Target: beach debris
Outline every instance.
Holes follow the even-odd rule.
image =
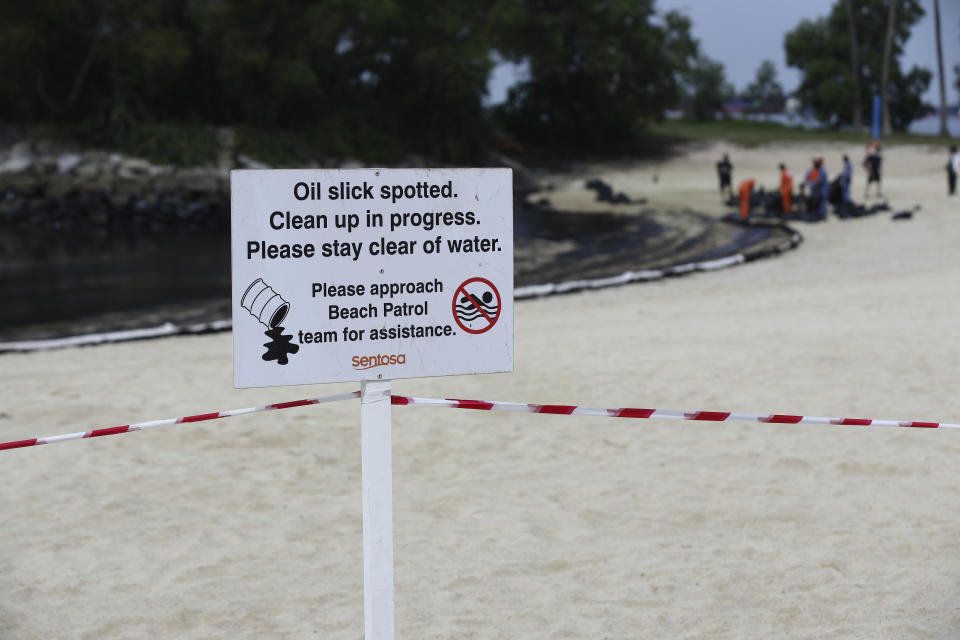
[[[904,210],[896,213],[892,216],[892,220],[909,220],[913,218],[913,213],[918,211],[922,208],[920,204],[916,204],[911,210]]]
[[[622,192],[615,193],[612,187],[605,182],[599,179],[591,179],[586,182],[585,188],[596,191],[596,200],[602,202],[609,202],[615,204],[627,204],[634,203],[641,204],[646,203],[646,199],[632,200]]]
[[[847,218],[860,217],[874,214],[880,212],[890,211],[892,209],[887,202],[872,205],[868,207],[850,201],[845,203],[841,203],[835,207],[834,212],[836,216],[843,219]]]

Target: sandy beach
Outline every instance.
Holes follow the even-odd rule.
[[[393,438],[397,637],[422,639],[845,638],[955,638],[960,632],[960,493],[957,489],[960,431],[943,430],[629,420],[394,407]],[[359,638],[363,637],[359,402],[349,401],[0,453],[4,477],[0,561],[0,639],[187,638]],[[947,197],[943,148],[895,147],[885,150],[884,191],[894,211],[922,206],[909,221],[892,221],[890,214],[796,226],[806,239],[796,251],[719,271],[517,303],[515,373],[394,381],[395,394],[507,401],[960,422],[955,390],[959,377],[960,196]],[[358,384],[233,390],[231,335],[222,334],[0,356],[0,442],[355,390]],[[586,175],[552,177],[556,202],[584,211],[594,195],[582,189],[584,177],[598,177],[653,206],[723,214],[713,165],[725,150],[732,156],[735,183],[748,176],[775,189],[779,161],[788,163],[798,183],[813,154],[824,156],[832,177],[846,152],[855,164],[853,198],[863,196],[862,146],[793,146],[747,148],[697,146],[667,161],[590,167]]]

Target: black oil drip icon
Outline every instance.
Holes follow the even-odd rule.
[[[280,324],[287,315],[290,309],[290,303],[285,300],[259,277],[247,289],[241,299],[241,306],[246,309],[262,324],[269,329],[264,333],[271,341],[262,345],[268,350],[261,356],[264,361],[275,361],[280,365],[288,365],[288,354],[292,355],[299,351],[299,345],[291,344],[292,334],[283,334],[284,328]]]

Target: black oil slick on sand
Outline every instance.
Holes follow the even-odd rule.
[[[0,287],[5,307],[0,317],[0,342],[43,339],[151,327],[168,322],[178,326],[197,326],[230,318],[230,256],[228,212],[223,211],[218,224],[189,228],[165,227],[148,229],[120,222],[109,226],[61,228],[32,224],[0,227]],[[779,242],[784,229],[773,227],[739,227],[696,213],[666,213],[650,210],[636,215],[556,212],[531,206],[518,198],[515,203],[514,222],[515,287],[612,276],[628,270],[648,269],[722,257],[765,242]],[[269,354],[279,360],[288,357],[278,342]],[[269,336],[273,342],[282,339],[282,335]]]

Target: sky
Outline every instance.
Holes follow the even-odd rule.
[[[804,19],[815,19],[828,14],[836,0],[657,0],[658,13],[676,9],[691,17],[693,35],[700,40],[702,53],[724,64],[727,80],[740,91],[754,79],[758,67],[765,58],[776,63],[779,82],[788,92],[796,88],[800,80],[799,72],[787,66],[783,45],[784,35]],[[914,27],[900,64],[906,70],[915,65],[930,69],[934,74],[924,100],[935,106],[939,101],[933,9],[933,0],[920,0],[926,14]],[[940,0],[942,41],[948,103],[956,104],[960,99],[954,84],[953,66],[960,63],[960,0]],[[494,70],[489,87],[488,103],[502,102],[506,89],[516,78],[519,70],[506,64]],[[740,33],[743,28],[749,28],[750,41],[746,42]]]

